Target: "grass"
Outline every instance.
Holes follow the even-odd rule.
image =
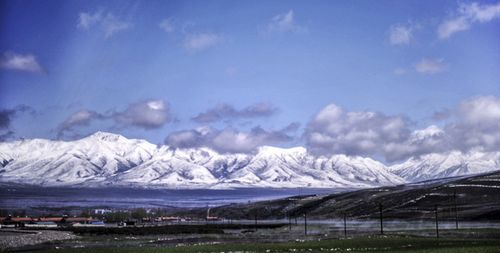
[[[385,237],[377,236],[375,237],[364,237],[352,239],[338,240],[307,241],[303,242],[273,243],[261,243],[257,242],[253,243],[231,244],[202,245],[171,247],[156,247],[124,248],[118,247],[114,248],[68,249],[61,249],[42,251],[36,251],[39,253],[82,253],[86,252],[105,253],[195,253],[248,253],[252,252],[261,253],[279,253],[283,252],[292,253],[333,252],[401,252],[407,253],[420,252],[432,253],[436,252],[451,253],[485,253],[500,252],[500,240],[490,239],[436,239],[413,237],[391,236]]]

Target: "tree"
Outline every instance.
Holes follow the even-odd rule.
[[[132,218],[137,219],[141,219],[147,217],[147,213],[145,209],[143,208],[137,208],[139,209],[135,209],[131,214]]]

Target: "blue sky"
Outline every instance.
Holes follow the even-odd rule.
[[[99,130],[114,132],[133,138],[144,138],[151,142],[182,146],[209,146],[224,152],[248,152],[261,145],[293,146],[303,145],[320,153],[346,153],[398,159],[417,154],[454,149],[497,149],[497,140],[476,144],[450,143],[454,133],[463,131],[467,116],[462,107],[469,105],[471,111],[483,103],[495,113],[500,106],[500,1],[269,1],[52,1],[1,1],[0,44],[0,135],[5,140],[24,138],[75,139]],[[408,145],[413,135],[433,125],[446,133],[448,141],[437,148],[412,147],[404,154],[392,157],[394,145]],[[391,124],[389,119],[400,119],[403,126],[393,131],[399,136],[385,138],[386,132],[351,124]],[[329,122],[319,123],[318,114],[338,107],[343,113],[340,119],[330,115]],[[370,121],[358,120],[355,116],[364,112]],[[344,129],[363,129],[358,132],[338,131],[337,125]],[[373,145],[389,145],[385,151],[376,150]]]

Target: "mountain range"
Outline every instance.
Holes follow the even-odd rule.
[[[109,187],[151,187],[180,189],[201,188],[221,189],[244,187],[296,188],[301,187],[324,188],[363,188],[402,184],[410,182],[468,175],[482,173],[500,169],[500,153],[488,153],[476,152],[464,153],[457,151],[447,153],[426,155],[411,158],[401,163],[389,166],[370,158],[340,154],[329,156],[313,156],[304,147],[282,148],[266,146],[261,147],[253,154],[222,154],[208,148],[177,149],[172,147],[155,145],[143,140],[126,138],[120,135],[103,132],[96,133],[76,141],[58,141],[42,139],[28,139],[0,143],[0,182],[48,186]]]

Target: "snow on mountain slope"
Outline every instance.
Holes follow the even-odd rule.
[[[92,187],[109,186],[158,187],[171,188],[223,188],[246,187],[318,187],[372,187],[398,184],[436,178],[481,173],[500,168],[500,155],[493,153],[472,153],[464,154],[457,152],[445,154],[434,154],[410,159],[406,162],[388,167],[373,159],[356,156],[336,155],[329,157],[316,157],[308,153],[306,149],[301,147],[285,149],[265,146],[260,148],[253,154],[220,154],[208,148],[175,149],[164,146],[158,147],[144,140],[128,139],[120,135],[98,132],[87,137],[71,142],[36,139],[0,143],[0,182],[8,182],[52,186],[59,185]]]
[[[390,171],[409,181],[414,182],[435,179],[476,174],[488,172],[500,169],[500,152],[494,152],[487,153],[479,152],[474,152],[464,153],[457,151],[440,154],[430,154],[415,158],[411,158],[403,163],[394,165],[389,168]]]
[[[38,139],[18,141],[0,144],[0,153],[10,157],[10,162],[1,169],[0,180],[6,182],[15,182],[42,185],[71,185],[88,181],[104,181],[110,176],[118,172],[127,170],[150,159],[156,152],[156,146],[142,140],[129,140],[119,135],[98,132],[90,136],[73,142],[54,141]]]

